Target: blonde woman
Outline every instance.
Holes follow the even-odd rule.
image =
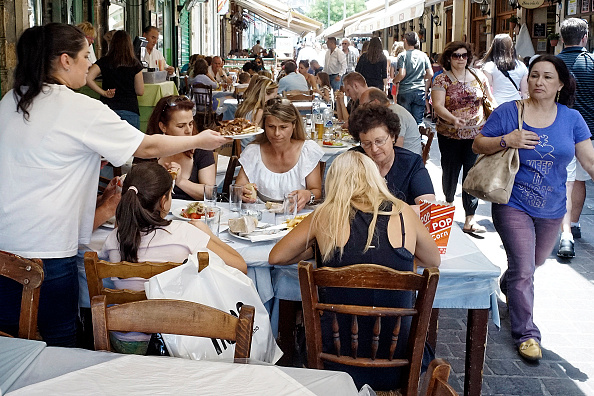
[[[415,259],[420,266],[437,267],[440,263],[439,252],[432,238],[413,210],[390,193],[374,162],[363,153],[349,151],[338,156],[330,166],[326,179],[326,197],[323,203],[286,236],[275,245],[269,256],[269,263],[275,265],[291,264],[312,256],[310,248],[315,240],[321,253],[322,266],[339,267],[362,263],[383,265],[401,271],[412,271]],[[362,290],[327,288],[320,292],[320,302],[390,307],[412,307],[412,293],[397,291],[373,292]],[[400,388],[405,377],[400,375],[400,369],[389,368],[380,373],[377,369],[357,368],[327,363],[324,368],[349,372],[359,389],[365,382],[375,390],[387,390]],[[360,348],[369,346],[374,323],[359,317],[359,356],[365,356],[370,353]],[[322,318],[323,351],[332,351],[331,316],[326,314]],[[411,321],[402,321],[396,358],[403,356]],[[380,347],[391,341],[393,325],[382,320],[379,351],[389,349]],[[350,334],[343,333],[341,342],[345,356],[350,346]],[[351,318],[338,315],[340,327],[350,328]],[[429,358],[432,352],[425,350]]]
[[[306,139],[302,118],[298,111],[288,99],[274,98],[268,102],[263,115],[263,125],[266,133],[258,135],[252,144],[248,145],[243,151],[239,160],[242,166],[236,180],[236,185],[240,186],[249,183],[254,183],[259,197],[264,201],[282,201],[285,195],[289,193],[296,193],[298,197],[298,210],[302,209],[306,204],[321,198],[321,191],[322,183],[319,163],[324,153],[315,141]],[[255,203],[251,190],[244,188],[243,197],[244,202]]]
[[[258,126],[261,122],[265,105],[267,101],[277,96],[278,92],[278,83],[264,76],[254,76],[251,80],[249,85],[244,94],[244,99],[235,112],[235,118],[246,118]]]

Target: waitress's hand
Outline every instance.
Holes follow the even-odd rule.
[[[194,137],[200,139],[196,147],[201,149],[208,150],[213,150],[219,147],[224,144],[229,143],[233,140],[231,138],[222,136],[220,133],[209,129],[204,130]]]
[[[539,142],[539,136],[535,132],[524,130],[521,131],[517,129],[508,134],[504,136],[507,147],[522,149],[534,149]]]
[[[105,93],[102,95],[108,98],[112,98],[116,95],[115,94],[116,89],[115,88],[113,89],[109,89],[103,92]]]

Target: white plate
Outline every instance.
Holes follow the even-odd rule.
[[[184,217],[181,214],[182,209],[184,210],[187,208],[183,207],[179,207],[181,208],[172,209],[172,213],[174,217],[181,220],[188,221],[192,220],[192,219]]]
[[[257,127],[256,132],[246,134],[232,135],[224,135],[225,137],[229,137],[233,139],[244,139],[253,136],[258,135],[264,132],[264,129],[260,128],[258,128]]]
[[[325,148],[342,148],[347,147],[347,145],[343,143],[342,145],[326,145],[322,144],[322,147]]]

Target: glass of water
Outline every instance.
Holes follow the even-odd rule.
[[[230,210],[233,212],[239,212],[241,209],[242,200],[243,186],[237,186],[234,184],[230,186],[230,198],[229,196]]]
[[[215,185],[204,185],[204,202],[205,206],[209,207],[213,207],[216,206],[217,198],[217,186]]]
[[[206,213],[205,220],[207,225],[214,235],[218,236],[219,232],[221,212],[221,208],[215,207],[206,207]]]

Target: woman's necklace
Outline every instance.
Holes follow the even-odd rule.
[[[466,83],[466,69],[464,69],[463,73],[463,77],[462,81],[454,72],[452,68],[452,73],[459,83],[463,84],[465,87]]]

